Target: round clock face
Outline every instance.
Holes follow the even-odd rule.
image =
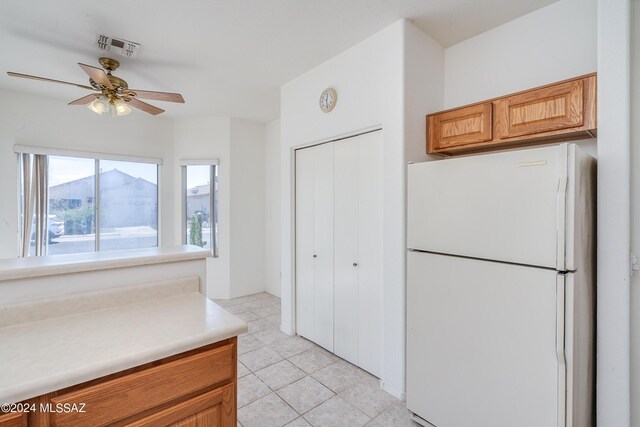
[[[319,104],[322,111],[326,113],[330,112],[334,107],[336,103],[337,99],[337,94],[334,88],[326,88],[322,93],[320,97]]]

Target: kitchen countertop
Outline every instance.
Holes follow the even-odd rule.
[[[4,259],[0,259],[0,281],[91,271],[173,262],[199,259],[203,259],[211,255],[210,251],[195,246],[184,245],[171,247],[159,247],[139,249],[70,254]]]
[[[144,291],[150,295],[146,301],[131,297],[132,292],[141,292],[132,287],[118,289],[97,293],[95,297],[106,300],[105,308],[88,310],[87,300],[91,300],[91,294],[85,293],[74,302],[75,295],[56,302],[70,309],[72,314],[59,315],[30,322],[19,322],[0,328],[0,403],[13,403],[124,370],[216,342],[247,332],[247,326],[245,322],[229,313],[197,291],[197,278],[192,278],[192,285],[175,285],[159,282],[158,291],[148,284]],[[42,302],[34,303],[34,310],[43,310]],[[17,309],[23,312],[29,307],[22,303]],[[118,292],[124,292],[125,298],[117,298]],[[15,309],[11,307],[0,307],[4,311]],[[169,292],[165,289],[172,286],[173,290]]]

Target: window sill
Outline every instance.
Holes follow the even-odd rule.
[[[208,258],[212,252],[194,246],[184,245],[181,246],[126,250],[70,254],[8,259],[0,259],[0,282],[4,281],[28,278],[120,268],[192,260]]]

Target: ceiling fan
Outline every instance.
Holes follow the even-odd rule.
[[[161,114],[164,110],[139,100],[145,99],[169,102],[184,103],[184,99],[180,93],[174,93],[129,89],[126,81],[112,74],[120,65],[119,61],[105,57],[100,57],[99,62],[104,69],[80,63],[77,64],[88,74],[90,86],[57,80],[13,72],[6,72],[10,76],[70,85],[94,91],[94,93],[70,102],[69,105],[87,105],[89,109],[99,114],[109,113],[113,116],[121,116],[129,113],[133,107],[153,115]]]

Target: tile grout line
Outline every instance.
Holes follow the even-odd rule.
[[[242,304],[248,304],[244,310],[233,314],[239,317],[251,317],[247,322],[262,322],[257,328],[241,336],[248,336],[259,342],[260,346],[245,352],[242,355],[266,348],[282,359],[255,370],[250,369],[242,361],[238,360],[248,371],[248,375],[253,375],[270,392],[242,406],[244,408],[273,394],[297,415],[290,423],[301,418],[304,422],[311,423],[304,417],[310,412],[338,396],[344,403],[368,419],[367,423],[374,421],[386,412],[393,410],[400,400],[385,407],[372,417],[340,395],[351,388],[366,382],[365,380],[357,382],[337,393],[321,380],[312,376],[318,372],[343,361],[350,367],[371,377],[371,374],[321,347],[306,338],[297,335],[289,336],[281,332],[277,325],[268,324],[269,319],[280,314],[280,309],[273,313],[271,307],[278,308],[280,304],[275,301],[270,294],[262,294],[258,297],[248,298],[233,304],[228,304],[222,308],[238,307]],[[284,398],[279,394],[281,390],[307,378],[309,377],[332,393],[330,397],[303,412],[299,412]],[[292,381],[276,390],[267,384],[255,373],[273,366],[286,360],[305,376]],[[334,358],[329,364],[311,372],[307,372],[291,360],[304,353],[316,351]],[[271,347],[279,341],[283,341],[291,337],[298,337],[311,345],[286,357]],[[272,342],[268,344],[261,340],[256,334],[267,333],[271,331],[279,332],[283,335]],[[261,315],[252,310],[265,313]]]

